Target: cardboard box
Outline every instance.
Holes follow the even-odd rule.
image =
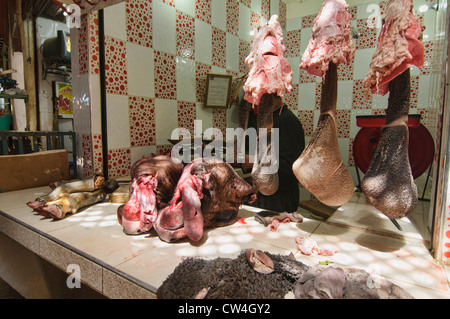
[[[50,183],[69,179],[69,168],[68,155],[66,150],[50,150],[30,154],[12,155],[4,155],[0,156],[0,191],[10,191],[30,188],[49,185]]]

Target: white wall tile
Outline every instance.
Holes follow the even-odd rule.
[[[299,84],[299,96],[298,100],[299,102],[298,109],[301,110],[314,110],[315,108],[315,97],[316,83],[301,83],[303,84]]]
[[[107,114],[108,132],[107,136],[108,140],[108,149],[125,148],[130,148],[130,137],[128,96],[111,94],[107,94],[106,100],[107,104]]]
[[[195,16],[195,11],[196,1],[194,0],[174,0],[176,9],[186,13],[192,16]]]
[[[280,0],[270,0],[270,14],[273,15],[275,15],[273,14],[279,15],[279,6]]]
[[[252,31],[250,21],[251,23],[251,10],[246,6],[240,3],[239,6],[239,28],[238,32],[239,38],[251,43],[252,39],[250,32]]]
[[[159,1],[153,1],[153,49],[175,54],[176,54],[176,9],[170,6]]]
[[[300,71],[299,67],[301,59],[301,57],[289,57],[287,58],[286,58],[290,65],[293,73],[292,77],[292,82],[293,84],[297,84],[299,83]]]
[[[155,116],[156,144],[159,145],[169,144],[168,139],[170,139],[173,130],[178,127],[177,108],[177,100],[155,99]]]
[[[371,48],[367,49],[364,49],[356,50],[354,58],[354,67],[353,69],[354,73],[354,77],[352,77],[356,80],[362,80],[366,78],[373,55],[375,48]]]
[[[227,70],[231,70],[237,72],[239,72],[239,38],[236,36],[232,34],[228,33],[226,33],[226,68]]]
[[[110,6],[104,9],[104,15],[105,35],[113,37],[118,38],[125,41],[127,40],[126,23],[125,1],[112,6]]]
[[[226,1],[222,0],[212,0],[211,3],[211,24],[216,27],[224,31],[226,31]]]
[[[205,108],[203,103],[202,102],[198,102],[197,104],[196,102],[196,111],[197,119],[202,121],[202,132],[208,128],[212,128],[213,126],[213,120],[212,116],[213,110],[212,108]]]
[[[91,91],[90,98],[91,102],[92,122],[92,134],[101,134],[102,130],[101,129],[101,108],[100,85],[100,79],[99,75],[91,75],[90,84],[90,93]]]
[[[261,15],[261,10],[262,4],[261,0],[251,0],[251,10],[256,13],[256,14]]]
[[[305,28],[301,30],[301,37],[300,41],[301,45],[300,46],[300,51],[302,57],[307,48],[312,32],[312,28]]]
[[[196,61],[208,64],[212,64],[212,32],[211,25],[204,22],[196,18],[195,23],[195,57]]]
[[[153,152],[154,153],[156,154],[157,153],[157,149],[156,146],[146,146],[142,147],[132,147],[130,148],[131,162],[132,166],[136,161],[141,160],[143,156],[151,156]]]
[[[352,103],[353,81],[339,81],[338,84],[337,108],[338,109],[352,109]]]
[[[150,97],[154,97],[154,53],[153,49],[131,43],[127,43],[127,57],[128,79],[128,95]]]
[[[184,58],[177,56],[176,59],[176,70],[177,92],[177,100],[192,102],[196,102],[196,94],[195,61],[193,60]]]
[[[287,19],[286,24],[286,31],[299,30],[301,29],[302,23],[302,18],[290,18],[292,19]]]
[[[419,77],[418,99],[418,108],[423,108],[432,106],[431,105],[432,97],[430,96],[431,88],[431,84],[432,76],[430,75],[423,75]]]

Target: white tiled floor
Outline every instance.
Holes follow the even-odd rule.
[[[293,253],[296,258],[308,265],[315,265],[320,261],[328,261],[337,266],[361,268],[384,277],[402,287],[416,298],[450,298],[450,291],[448,279],[450,272],[443,266],[434,261],[426,246],[429,239],[420,225],[421,212],[429,207],[427,202],[420,202],[415,213],[398,221],[404,231],[397,230],[390,220],[370,206],[361,193],[355,193],[351,201],[341,207],[326,221],[316,219],[306,212],[304,222],[281,224],[276,232],[272,232],[254,219],[253,215],[255,208],[243,206],[239,214],[245,222],[226,227],[206,231],[201,241],[196,243],[185,241],[170,244],[163,242],[155,235],[126,236],[117,222],[116,213],[119,204],[105,203],[94,205],[60,221],[52,221],[32,212],[25,204],[40,194],[48,193],[48,188],[43,187],[34,189],[0,194],[0,210],[23,224],[28,225],[84,253],[86,257],[101,260],[103,266],[123,273],[156,289],[181,261],[184,256],[220,257],[236,257],[244,248],[254,248],[272,253],[287,254]],[[296,236],[309,236],[321,246],[334,247],[338,252],[333,256],[302,255],[296,246],[295,240]],[[0,225],[0,230],[9,236],[20,236],[20,234],[12,235],[5,226]],[[42,244],[38,250],[44,249]]]

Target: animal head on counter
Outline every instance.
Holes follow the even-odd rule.
[[[262,27],[257,34],[252,44],[250,54],[246,57],[245,61],[249,66],[250,69],[247,80],[244,86],[245,96],[243,98],[254,105],[259,105],[261,97],[265,93],[274,93],[283,98],[285,90],[289,93],[292,87],[292,76],[293,72],[289,63],[283,55],[286,49],[282,42],[283,38],[282,29],[278,21],[278,15],[273,15],[267,24]]]
[[[229,164],[217,159],[197,158],[183,168],[178,161],[166,157],[167,164],[163,167],[153,165],[153,158],[138,162],[133,166],[134,170],[142,173],[132,176],[133,180],[130,189],[130,199],[126,204],[119,207],[118,212],[119,223],[124,227],[124,231],[129,234],[137,234],[146,232],[153,228],[162,240],[170,242],[187,237],[196,242],[203,237],[203,228],[227,226],[234,223],[237,219],[238,209],[242,204],[253,202],[256,198],[253,188],[235,172]],[[169,182],[168,178],[162,177],[168,174],[172,177],[178,176],[174,184],[174,179],[170,179],[170,185],[161,185]],[[161,169],[170,171],[161,174]]]

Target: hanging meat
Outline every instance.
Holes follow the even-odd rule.
[[[289,63],[284,57],[285,47],[282,43],[283,38],[282,29],[278,21],[278,15],[273,15],[267,24],[261,28],[253,40],[250,54],[246,57],[245,61],[249,66],[249,72],[248,77],[244,85],[245,99],[253,105],[259,105],[261,97],[266,93],[270,94],[274,93],[283,98],[285,91],[289,93],[292,88],[292,71]]]
[[[244,87],[245,94],[244,98],[253,105],[254,111],[257,112],[257,127],[258,131],[257,146],[252,173],[252,179],[258,191],[267,196],[273,195],[278,189],[279,185],[278,167],[279,163],[278,144],[273,142],[276,138],[276,132],[273,132],[273,112],[275,108],[279,107],[285,91],[290,92],[292,85],[292,70],[289,63],[284,57],[285,47],[282,43],[283,38],[282,29],[277,20],[279,16],[273,15],[267,24],[262,27],[257,34],[252,44],[250,54],[246,57],[245,62],[249,65],[250,71]],[[267,129],[265,133],[261,133],[260,129]]]
[[[372,59],[368,73],[363,83],[366,88],[371,90],[371,93],[385,95],[389,90],[389,82],[413,65],[422,68],[424,64],[424,46],[421,40],[423,28],[418,19],[415,13],[412,0],[398,0],[394,1],[389,1],[386,7],[386,13],[378,40],[376,49]]]
[[[424,55],[424,46],[420,40],[422,28],[418,20],[411,0],[390,0],[387,5],[385,18],[378,42],[368,74],[363,84],[374,93],[383,94],[389,93],[388,105],[386,111],[386,121],[381,131],[381,138],[375,150],[369,167],[361,182],[362,190],[373,206],[390,218],[402,218],[413,211],[417,203],[417,190],[411,170],[408,154],[408,117],[410,101],[410,72],[409,67],[414,64],[419,67],[423,67]]]
[[[337,91],[338,84],[337,69],[338,63],[348,63],[353,59],[355,48],[352,41],[351,30],[351,15],[348,11],[348,6],[344,0],[325,0],[319,13],[314,22],[312,33],[309,43],[301,62],[300,68],[306,70],[310,74],[322,77],[322,89],[319,121],[311,139],[303,152],[293,165],[293,171],[300,183],[320,201],[326,205],[335,206],[343,205],[352,197],[354,190],[353,180],[341,157],[338,143],[336,123]]]

